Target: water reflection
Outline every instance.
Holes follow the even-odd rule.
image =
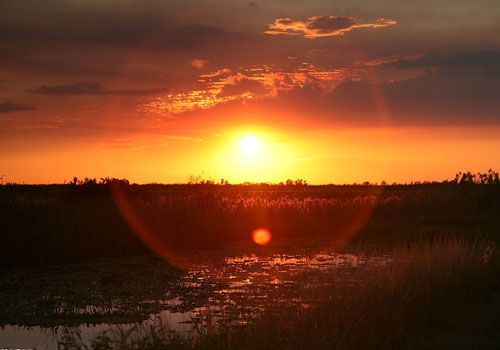
[[[5,347],[22,347],[53,348],[64,329],[64,319],[70,319],[78,324],[77,328],[83,339],[91,339],[112,325],[126,330],[138,325],[150,325],[159,320],[164,324],[181,333],[192,332],[194,322],[201,322],[204,313],[208,310],[217,318],[222,314],[240,322],[242,317],[262,310],[265,305],[295,304],[306,309],[317,295],[306,292],[325,285],[337,283],[353,283],[349,279],[349,271],[355,268],[377,268],[387,263],[389,258],[382,256],[372,257],[323,251],[290,254],[270,254],[266,255],[246,254],[227,256],[214,252],[195,255],[192,260],[196,262],[187,273],[162,285],[157,294],[145,293],[139,301],[137,295],[116,295],[112,301],[100,298],[98,293],[93,302],[83,306],[64,299],[55,291],[53,298],[60,299],[50,313],[35,305],[30,308],[34,312],[45,313],[45,317],[61,320],[59,327],[47,327],[35,326],[27,328],[22,325],[8,325],[6,321],[0,331],[0,346]],[[150,269],[149,262],[143,261],[137,271],[127,277],[131,282],[143,271]],[[140,281],[146,289],[158,277],[152,274],[150,280],[142,275]],[[96,316],[104,317],[109,315],[109,321],[91,324]],[[162,267],[155,265],[153,270]],[[24,303],[30,302],[25,298]]]

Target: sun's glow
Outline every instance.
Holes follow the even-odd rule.
[[[261,151],[262,147],[262,145],[260,140],[257,136],[251,135],[247,135],[243,137],[242,137],[240,141],[239,142],[239,148],[240,154],[246,157],[254,157],[258,156]]]
[[[250,126],[228,129],[220,135],[216,150],[210,164],[210,169],[213,169],[213,178],[225,178],[232,183],[254,182],[252,183],[271,182],[278,183],[284,179],[292,173],[291,166],[293,163],[295,144],[290,139],[269,127],[250,125]]]
[[[261,228],[254,230],[252,234],[252,238],[255,243],[259,245],[265,245],[269,243],[271,239],[271,234],[269,230],[264,228]]]

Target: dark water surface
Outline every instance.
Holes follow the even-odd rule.
[[[389,259],[384,256],[370,257],[317,249],[310,249],[299,252],[289,253],[232,253],[216,251],[190,254],[189,260],[193,263],[185,272],[176,271],[163,261],[152,257],[126,258],[95,263],[31,269],[2,270],[1,281],[0,348],[24,348],[51,349],[57,347],[57,341],[67,330],[78,331],[84,340],[90,340],[99,333],[111,328],[125,330],[138,326],[161,323],[180,333],[186,334],[193,331],[193,326],[204,318],[208,312],[216,318],[222,317],[236,321],[243,320],[265,308],[294,304],[306,309],[316,296],[314,291],[325,285],[337,283],[352,284],[357,283],[349,277],[354,268],[381,268]]]

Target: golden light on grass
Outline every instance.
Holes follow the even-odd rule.
[[[271,240],[272,236],[269,230],[264,228],[259,228],[255,230],[254,230],[252,234],[252,238],[255,243],[259,245],[264,245],[268,244]]]

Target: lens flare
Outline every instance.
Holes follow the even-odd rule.
[[[254,230],[252,234],[252,238],[255,243],[259,245],[265,245],[269,243],[271,239],[271,235],[270,231],[264,228],[259,228],[255,230]]]

